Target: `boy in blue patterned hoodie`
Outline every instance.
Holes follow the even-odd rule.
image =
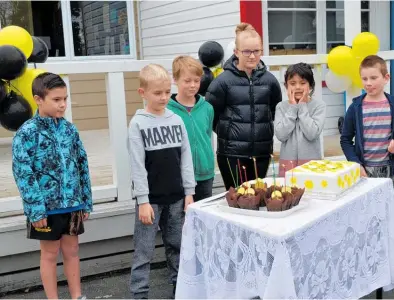
[[[78,249],[78,236],[84,232],[83,222],[88,218],[92,208],[92,196],[87,156],[77,130],[75,126],[63,118],[67,105],[67,86],[60,76],[50,73],[42,73],[33,81],[32,88],[34,98],[38,105],[38,111],[33,118],[25,122],[17,132],[13,140],[12,150],[13,158],[13,174],[23,202],[24,212],[27,218],[27,238],[40,240],[41,257],[40,262],[41,277],[46,295],[50,299],[58,299],[56,270],[58,254],[61,248],[64,263],[64,270],[67,278],[72,299],[81,298],[80,271]]]

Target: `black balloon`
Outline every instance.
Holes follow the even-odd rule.
[[[17,131],[23,123],[32,117],[32,110],[27,100],[20,95],[18,95],[13,91],[9,92],[0,104],[0,122],[1,126],[10,131]]]
[[[0,103],[5,99],[6,95],[6,89],[5,82],[1,80],[0,81]]]
[[[27,61],[25,55],[17,48],[13,46],[8,45],[0,46],[0,79],[7,80],[12,80],[18,77],[23,74],[27,66]]]
[[[214,77],[213,73],[212,72],[209,68],[205,67],[203,67],[204,74],[203,75],[201,79],[200,90],[199,88],[198,94],[205,96],[207,90],[211,82],[213,81]]]
[[[224,57],[224,50],[222,46],[217,42],[213,41],[208,41],[201,45],[199,49],[198,54],[200,60],[203,65],[209,68],[214,67],[220,64],[222,61]]]
[[[33,36],[32,35],[33,43],[33,50],[28,60],[29,63],[45,63],[48,57],[49,53],[49,51],[46,43],[41,39],[37,37]]]

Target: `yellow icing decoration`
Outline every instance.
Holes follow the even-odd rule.
[[[297,184],[297,178],[293,176],[293,177],[290,178],[290,183],[293,185]]]
[[[327,188],[328,184],[329,183],[325,180],[323,180],[321,181],[321,185],[323,188]]]
[[[313,189],[313,185],[314,187],[312,180],[306,180],[304,183],[305,188],[310,190]]]
[[[357,178],[360,177],[360,168],[357,168],[356,171],[356,176]]]
[[[338,187],[342,188],[341,187],[343,186],[343,182],[341,176],[338,176],[337,181]]]

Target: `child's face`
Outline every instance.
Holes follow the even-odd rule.
[[[377,67],[361,68],[360,73],[361,77],[364,88],[368,95],[373,96],[377,96],[383,93],[385,85],[388,83],[390,77],[389,74],[383,75],[379,66],[375,66]]]
[[[234,52],[238,59],[238,68],[245,70],[252,70],[256,68],[260,60],[260,56],[262,54],[261,47],[262,49],[261,41],[260,37],[256,36],[249,36],[243,33],[239,38],[239,43],[238,48]],[[252,53],[248,56],[244,56],[245,51],[260,51],[260,55],[254,55],[256,54]]]
[[[310,90],[310,86],[308,81],[302,78],[297,74],[294,75],[294,76],[287,80],[286,87],[289,91],[293,91],[295,100],[298,102],[303,96],[306,90],[309,95]]]
[[[60,88],[55,88],[47,91],[47,94],[44,99],[36,95],[34,97],[37,103],[39,112],[41,116],[45,117],[60,118],[64,116],[67,106],[67,87],[58,87]]]
[[[179,94],[185,97],[190,98],[194,97],[198,92],[200,87],[201,79],[201,77],[188,70],[185,70],[180,73],[180,77],[176,80],[175,78],[175,81],[178,87],[178,94]]]
[[[142,98],[146,100],[146,108],[149,112],[159,114],[163,113],[166,106],[169,100],[171,92],[171,81],[167,80],[154,80],[149,82],[147,88],[139,88],[138,91]]]

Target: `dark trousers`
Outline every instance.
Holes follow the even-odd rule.
[[[218,155],[217,158],[218,166],[220,170],[221,174],[226,190],[227,190],[231,187],[235,187],[234,181],[236,181],[237,179],[238,162],[236,157],[229,157]],[[243,165],[246,169],[247,181],[256,179],[255,173],[254,162],[252,158],[239,158],[242,174],[242,180],[245,181],[245,173],[242,167]],[[270,158],[256,158],[256,162],[258,174],[258,178],[265,178],[270,162]],[[238,171],[238,185],[241,184],[240,175]],[[234,180],[232,176],[230,170],[229,165],[230,163],[231,170],[234,177]]]
[[[194,201],[196,202],[200,200],[208,198],[212,196],[212,190],[214,178],[212,178],[207,180],[201,181],[197,181],[197,186],[196,184],[195,190]]]

